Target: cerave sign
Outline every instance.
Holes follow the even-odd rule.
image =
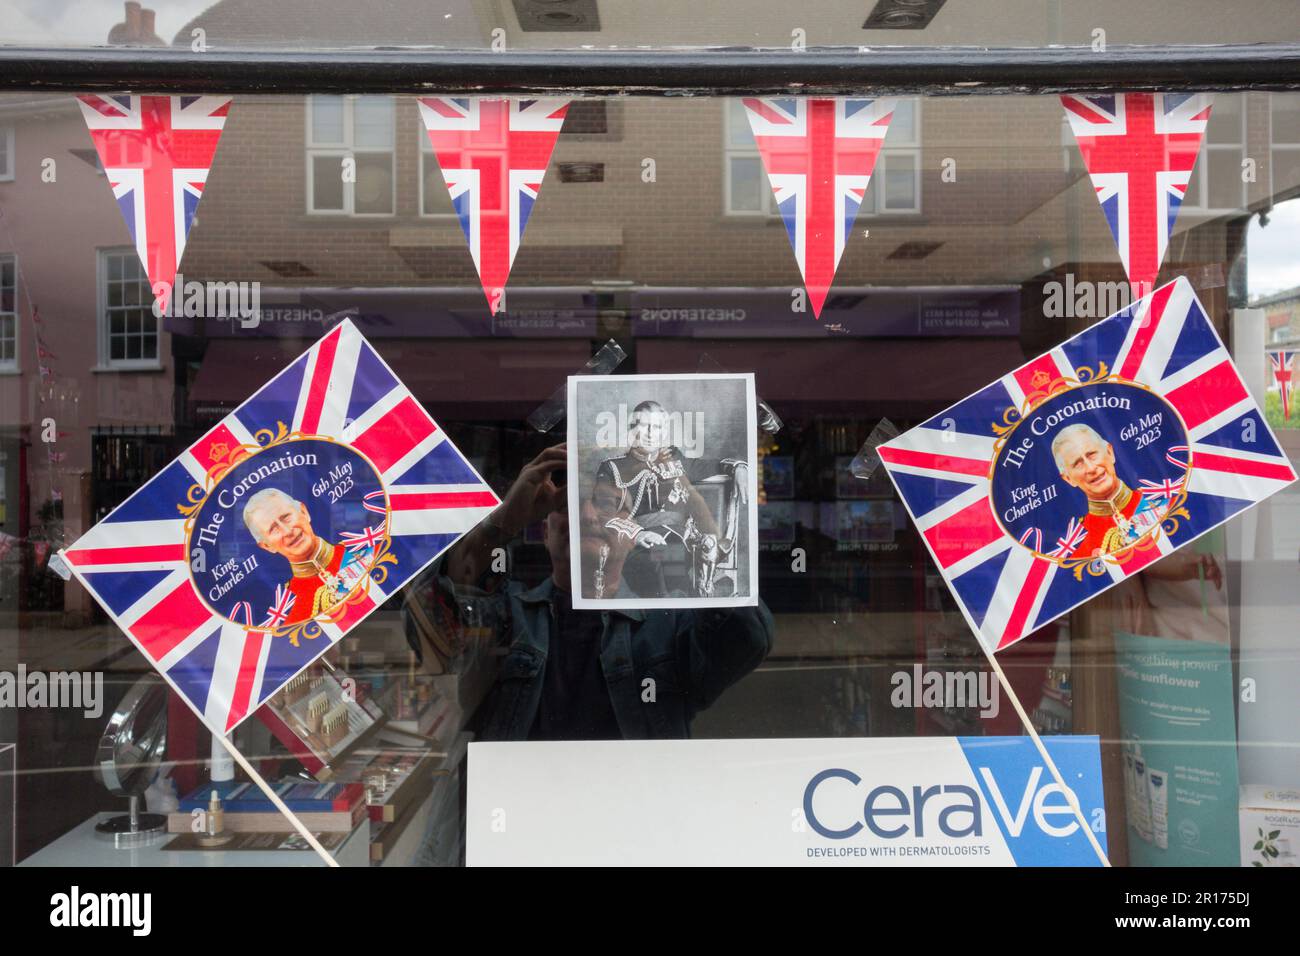
[[[1104,850],[1106,843],[1098,737],[1043,738],[1069,792],[1062,789],[1028,737],[474,743],[469,751],[468,862],[472,865],[924,865],[1093,866],[1102,863],[1083,829],[1085,823]]]

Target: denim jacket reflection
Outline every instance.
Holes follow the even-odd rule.
[[[618,724],[624,739],[687,738],[694,715],[714,702],[726,688],[757,667],[771,650],[775,624],[769,611],[762,603],[755,607],[716,609],[578,611],[602,616],[600,663]],[[476,619],[493,622],[498,644],[509,645],[494,685],[478,714],[478,740],[527,740],[538,714],[553,624],[550,606],[555,586],[551,579],[527,591],[519,582],[510,582],[503,591],[492,594],[462,587],[453,588],[462,611],[472,606]],[[446,593],[454,592],[450,580],[439,580]],[[619,597],[633,597],[620,589]]]

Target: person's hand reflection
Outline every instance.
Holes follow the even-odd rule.
[[[564,468],[567,460],[567,447],[562,443],[543,451],[523,468],[494,516],[494,522],[510,535],[517,534],[530,525],[545,518],[551,511],[564,511],[567,489],[554,481],[555,472]]]
[[[1212,582],[1216,590],[1222,590],[1223,578],[1222,569],[1212,555],[1200,553],[1185,547],[1148,566],[1144,573],[1152,578],[1169,581],[1195,580],[1203,574],[1206,580]]]

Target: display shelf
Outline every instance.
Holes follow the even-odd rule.
[[[95,815],[23,861],[19,866],[58,867],[221,867],[225,866],[282,867],[313,867],[326,865],[314,850],[234,851],[211,850],[195,851],[168,851],[163,848],[170,836],[148,847],[120,850],[95,832],[96,823],[118,814],[107,812]],[[352,831],[334,856],[340,865],[357,867],[368,865],[368,821],[364,822]],[[286,835],[293,830],[286,820]]]

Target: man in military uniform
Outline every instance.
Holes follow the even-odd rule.
[[[628,453],[605,460],[598,466],[592,500],[600,524],[646,551],[667,550],[681,552],[688,567],[688,580],[673,581],[672,561],[630,556],[625,576],[633,590],[642,597],[666,596],[671,589],[690,590],[696,596],[712,596],[715,566],[733,551],[739,526],[739,506],[748,502],[748,465],[741,459],[704,460],[686,458],[678,447],[666,444],[667,412],[659,402],[645,401],[634,407],[629,424]],[[724,511],[719,521],[695,486],[697,482],[725,478]]]
[[[292,576],[285,589],[293,595],[292,607],[279,609],[284,618],[278,624],[294,624],[314,618],[332,609],[346,594],[348,589],[340,583],[340,573],[347,555],[341,545],[331,544],[314,533],[307,507],[280,489],[266,487],[250,497],[244,508],[243,517],[246,526],[262,549],[281,556],[290,562]]]
[[[1088,511],[1077,523],[1086,530],[1085,537],[1071,553],[1076,556],[1101,556],[1122,550],[1137,542],[1159,523],[1160,517],[1153,499],[1136,492],[1117,476],[1113,445],[1107,442],[1089,424],[1077,423],[1061,428],[1052,442],[1051,451],[1062,477],[1067,483],[1083,492],[1087,499]]]

